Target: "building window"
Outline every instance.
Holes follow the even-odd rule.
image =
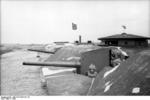
[[[123,43],[126,45],[129,43],[126,41]]]
[[[143,43],[139,42],[139,46],[142,46],[142,44]]]
[[[114,46],[118,45],[118,41],[111,41],[111,45],[116,45]]]

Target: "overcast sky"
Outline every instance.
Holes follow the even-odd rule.
[[[131,0],[127,1],[123,0],[115,0],[117,1],[110,0],[106,1],[100,0],[82,0],[84,1],[74,0],[70,1],[68,0],[62,1],[56,0],[58,1],[46,0],[42,1],[38,0],[31,0],[24,1],[26,0],[19,1],[15,0],[11,1],[5,1],[1,1],[1,42],[4,43],[48,43],[56,41],[68,41],[73,42],[78,39],[78,35],[82,35],[83,41],[91,40],[93,41],[97,41],[97,38],[121,33],[123,30],[122,25],[126,25],[127,29],[126,30],[127,33],[135,34],[145,36],[150,36],[149,27],[150,20],[149,16],[149,12],[150,6],[149,0]],[[72,22],[77,23],[78,30],[72,30]]]

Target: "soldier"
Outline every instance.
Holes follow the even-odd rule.
[[[119,48],[121,47],[117,47],[117,48],[112,50],[111,59],[111,63],[112,67],[116,66],[117,65],[123,61],[124,61],[130,56],[126,55],[128,54]]]
[[[87,77],[88,76],[92,78],[95,78],[97,74],[96,70],[96,66],[92,64],[89,66],[89,69],[87,73]]]

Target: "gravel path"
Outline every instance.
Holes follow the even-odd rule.
[[[23,66],[22,63],[24,61],[38,61],[38,59],[36,57],[37,53],[35,52],[30,52],[21,50],[19,51],[15,51],[4,54],[1,57],[1,94],[4,95],[23,95],[36,96],[47,95],[46,91],[41,88],[40,77],[40,67],[34,66]]]

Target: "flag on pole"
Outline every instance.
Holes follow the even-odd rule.
[[[72,30],[77,30],[77,24],[72,23]]]
[[[124,25],[122,25],[123,29],[126,29],[126,26]]]

